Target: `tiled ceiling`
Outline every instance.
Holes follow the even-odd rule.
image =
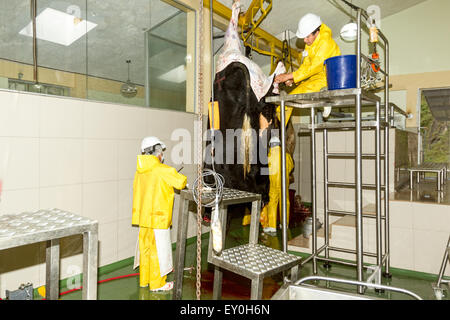
[[[178,10],[158,0],[72,0],[68,1],[58,0],[38,0],[38,14],[48,7],[66,12],[71,5],[77,5],[81,10],[81,17],[97,24],[97,27],[68,47],[38,40],[38,56],[40,65],[52,68],[85,74],[87,72],[91,75],[123,81],[127,81],[127,66],[125,62],[128,59],[132,60],[131,69],[131,80],[143,85],[145,77],[145,63],[144,32],[175,14]],[[336,33],[344,23],[348,22],[349,16],[336,7],[336,0],[274,0],[272,11],[260,27],[275,35],[279,35],[286,30],[291,30],[293,35],[297,28],[298,19],[307,12],[313,12],[321,16],[323,21],[331,27]],[[32,38],[19,35],[19,31],[30,22],[30,0],[0,0],[0,58],[32,64]],[[366,8],[373,3],[381,8],[382,17],[386,17],[420,3],[426,0],[352,0],[354,4]],[[183,41],[186,31],[174,29],[170,34],[171,40],[178,43]],[[241,0],[243,7],[247,9],[252,0]],[[230,8],[233,0],[218,0]],[[264,64],[267,59],[258,58],[257,63]],[[217,49],[220,45],[222,40],[218,39],[214,44]],[[167,57],[167,65],[170,65],[170,57]]]

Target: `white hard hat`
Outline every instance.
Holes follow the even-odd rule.
[[[165,144],[156,137],[154,136],[150,136],[143,139],[141,145],[141,151],[145,153],[145,149],[156,146],[156,145],[160,144],[164,151],[166,148]]]
[[[314,14],[310,13],[308,13],[301,18],[299,22],[298,29],[296,34],[298,38],[304,39],[305,38],[315,30],[319,27],[320,27],[322,23],[320,17]]]

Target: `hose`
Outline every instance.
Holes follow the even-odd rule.
[[[224,181],[224,177],[220,174],[212,170],[208,169],[204,169],[202,175],[198,178],[195,181],[193,185],[193,196],[196,203],[199,204],[198,197],[199,199],[198,191],[199,183],[201,188],[205,192],[209,194],[215,194],[208,202],[209,197],[205,197],[205,194],[202,194],[202,201],[201,206],[211,208],[216,206],[221,201],[223,194]],[[213,176],[213,183],[207,183],[204,178]],[[199,178],[202,180],[199,182]]]

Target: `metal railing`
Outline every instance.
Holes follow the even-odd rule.
[[[309,276],[311,277],[306,277],[299,280],[294,285],[301,285],[308,281],[325,281],[346,284],[355,285],[363,287],[378,289],[389,291],[396,292],[408,295],[418,300],[424,300],[420,296],[410,291],[405,289],[388,286],[379,284],[375,284],[357,281],[327,277],[317,276]]]

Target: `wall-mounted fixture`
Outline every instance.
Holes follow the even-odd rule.
[[[130,66],[131,60],[126,60],[126,62],[128,65],[128,78],[127,82],[122,85],[121,88],[121,93],[124,97],[131,98],[135,97],[137,94],[137,88],[130,80]]]
[[[343,40],[351,42],[356,40],[357,38],[357,24],[351,20],[350,21],[350,22],[343,26],[340,32],[340,34]]]

